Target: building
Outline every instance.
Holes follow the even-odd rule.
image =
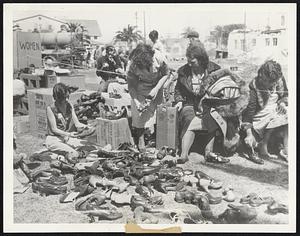
[[[263,31],[245,29],[247,30],[237,30],[233,31],[229,34],[228,45],[228,51],[229,57],[238,57],[242,55],[252,58],[261,58],[260,62],[266,59],[271,58],[279,62],[284,64],[286,60],[288,50],[287,49],[288,45],[287,40],[286,28],[276,29],[270,29],[269,27]]]
[[[67,22],[58,19],[39,14],[40,15],[36,15],[28,17],[15,20],[13,22],[14,25],[18,25],[22,32],[57,32],[61,29],[61,25],[67,24],[65,23]]]

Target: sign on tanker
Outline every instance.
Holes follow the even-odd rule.
[[[40,67],[42,64],[41,45],[41,41],[40,34],[36,33],[26,32],[15,31],[13,35],[13,43],[14,47],[13,52],[13,61],[14,69],[20,69],[28,67],[30,64],[34,64],[36,68],[37,67]]]

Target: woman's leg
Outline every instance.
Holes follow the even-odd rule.
[[[284,151],[287,156],[288,152],[288,128],[287,124],[284,128],[283,133],[283,139]]]
[[[212,152],[213,152],[214,143],[215,139],[215,137],[212,137],[208,143],[207,144],[205,148],[205,157],[211,153]]]
[[[181,146],[182,150],[181,153],[181,157],[182,161],[187,161],[188,159],[188,154],[191,147],[194,141],[195,137],[195,132],[190,130],[187,130],[183,137]]]
[[[72,147],[69,145],[65,143],[59,138],[55,136],[47,136],[46,141],[45,143],[48,150],[55,153],[59,154],[64,155],[68,154],[68,157],[74,159],[72,158],[77,158],[79,157],[79,153]]]
[[[277,158],[277,156],[275,155],[270,154],[268,150],[268,142],[272,133],[273,133],[274,129],[266,129],[263,136],[263,140],[261,142],[259,146],[260,154],[261,155],[268,158]]]

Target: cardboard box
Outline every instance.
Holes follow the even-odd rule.
[[[131,143],[132,141],[131,133],[128,122],[127,118],[122,118],[118,120],[109,120],[102,118],[96,118],[97,122],[97,127],[96,131],[97,135],[97,144],[103,147],[110,143],[113,149],[117,149],[120,144],[126,142],[127,142]]]
[[[124,93],[120,94],[121,96],[121,98],[110,98],[108,93],[101,93],[102,96],[105,100],[105,104],[109,106],[113,109],[120,109],[124,106],[129,109],[131,108],[131,97],[129,93]]]
[[[85,83],[85,75],[76,74],[76,75],[61,76],[57,76],[57,82],[60,82],[70,86],[74,86],[79,88],[80,89],[84,89],[86,88]]]
[[[17,116],[13,117],[14,129],[14,133],[17,134],[24,133],[28,133],[30,131],[29,116],[30,115],[26,115],[24,116]]]
[[[156,141],[156,146],[158,149],[164,146],[167,146],[173,148],[177,148],[178,144],[178,113],[177,108],[173,107],[172,106],[171,108],[169,104],[165,105],[161,105],[157,107],[157,120]]]
[[[52,105],[54,102],[53,95],[53,89],[51,88],[43,88],[39,89],[36,89],[28,90],[28,102],[29,114],[30,132],[39,136],[40,137],[44,137],[47,132],[47,121],[46,110],[47,106]],[[92,91],[80,90],[70,94],[70,98],[69,99],[70,103],[75,104],[82,94],[88,94]]]

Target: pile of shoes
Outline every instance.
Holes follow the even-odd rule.
[[[136,223],[158,223],[159,219],[155,214],[167,213],[173,223],[197,224],[218,223],[248,223],[257,217],[257,213],[255,208],[262,205],[267,205],[267,211],[271,214],[288,213],[287,206],[276,201],[271,197],[260,197],[253,192],[240,200],[241,205],[233,204],[237,199],[231,186],[223,187],[223,182],[210,176],[202,171],[195,171],[181,168],[176,162],[176,150],[166,146],[153,152],[149,149],[144,152],[140,152],[130,144],[122,143],[117,150],[113,150],[108,146],[101,148],[94,146],[84,146],[76,150],[81,153],[81,157],[74,161],[65,156],[59,156],[54,160],[48,157],[49,153],[41,153],[30,158],[34,161],[30,165],[38,165],[29,173],[33,181],[32,188],[34,192],[38,192],[42,195],[61,195],[58,202],[63,203],[75,202],[75,210],[88,216],[91,222],[97,220],[117,220],[123,218],[122,210],[123,206],[130,206]],[[193,218],[186,211],[182,212],[176,209],[165,208],[164,196],[170,195],[169,191],[174,193],[174,203],[195,205],[199,210],[199,217]],[[210,206],[219,204],[223,201],[229,202],[228,207],[221,215],[215,217]],[[90,158],[91,154],[95,156]]]
[[[94,119],[101,116],[99,116],[101,107],[103,107],[105,100],[101,95],[101,93],[95,92],[93,94],[87,95],[83,94],[77,101],[77,104],[74,105],[75,112],[78,117],[79,121],[86,124],[88,119]]]

